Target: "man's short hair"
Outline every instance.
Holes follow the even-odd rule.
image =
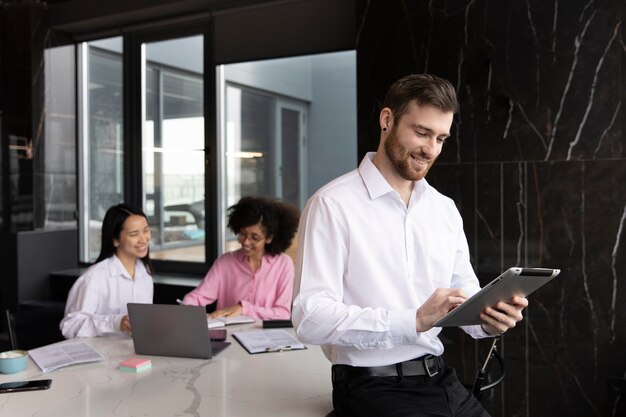
[[[406,113],[409,103],[414,100],[420,105],[432,105],[445,112],[457,113],[458,109],[458,104],[455,89],[449,81],[430,74],[412,74],[396,80],[389,88],[385,97],[382,108],[387,107],[391,109],[394,115],[394,121],[397,122],[402,115]]]

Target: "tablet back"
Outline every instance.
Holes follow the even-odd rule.
[[[509,301],[514,295],[525,297],[550,281],[560,273],[560,269],[540,268],[533,268],[511,267],[484,287],[477,293],[436,322],[433,327],[442,327],[472,325],[481,324],[480,313],[487,307],[492,307],[499,301]]]

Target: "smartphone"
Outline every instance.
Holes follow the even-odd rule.
[[[227,330],[225,329],[210,329],[209,332],[209,336],[211,341],[225,341],[226,339],[227,334]]]
[[[51,379],[45,379],[43,380],[19,381],[3,383],[0,384],[0,393],[6,393],[28,391],[49,389],[51,385],[52,381]]]

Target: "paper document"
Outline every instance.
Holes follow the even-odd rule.
[[[86,342],[77,342],[40,347],[29,351],[30,356],[44,373],[66,366],[83,363],[101,361],[106,359]]]
[[[277,352],[281,351],[306,349],[306,346],[300,342],[286,331],[281,329],[266,330],[237,332],[233,333],[233,337],[251,354],[260,353]]]
[[[237,316],[235,317],[230,317],[208,318],[207,320],[208,328],[212,328],[225,327],[226,325],[239,324],[250,323],[254,323],[255,319],[245,316]]]

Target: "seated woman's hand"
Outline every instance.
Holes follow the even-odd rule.
[[[125,315],[122,319],[120,323],[120,330],[125,333],[129,335],[131,335],[131,326],[130,321],[128,315]]]
[[[208,315],[209,318],[228,317],[233,317],[240,316],[242,313],[243,308],[241,304],[238,303],[234,305],[214,312],[209,314]]]

